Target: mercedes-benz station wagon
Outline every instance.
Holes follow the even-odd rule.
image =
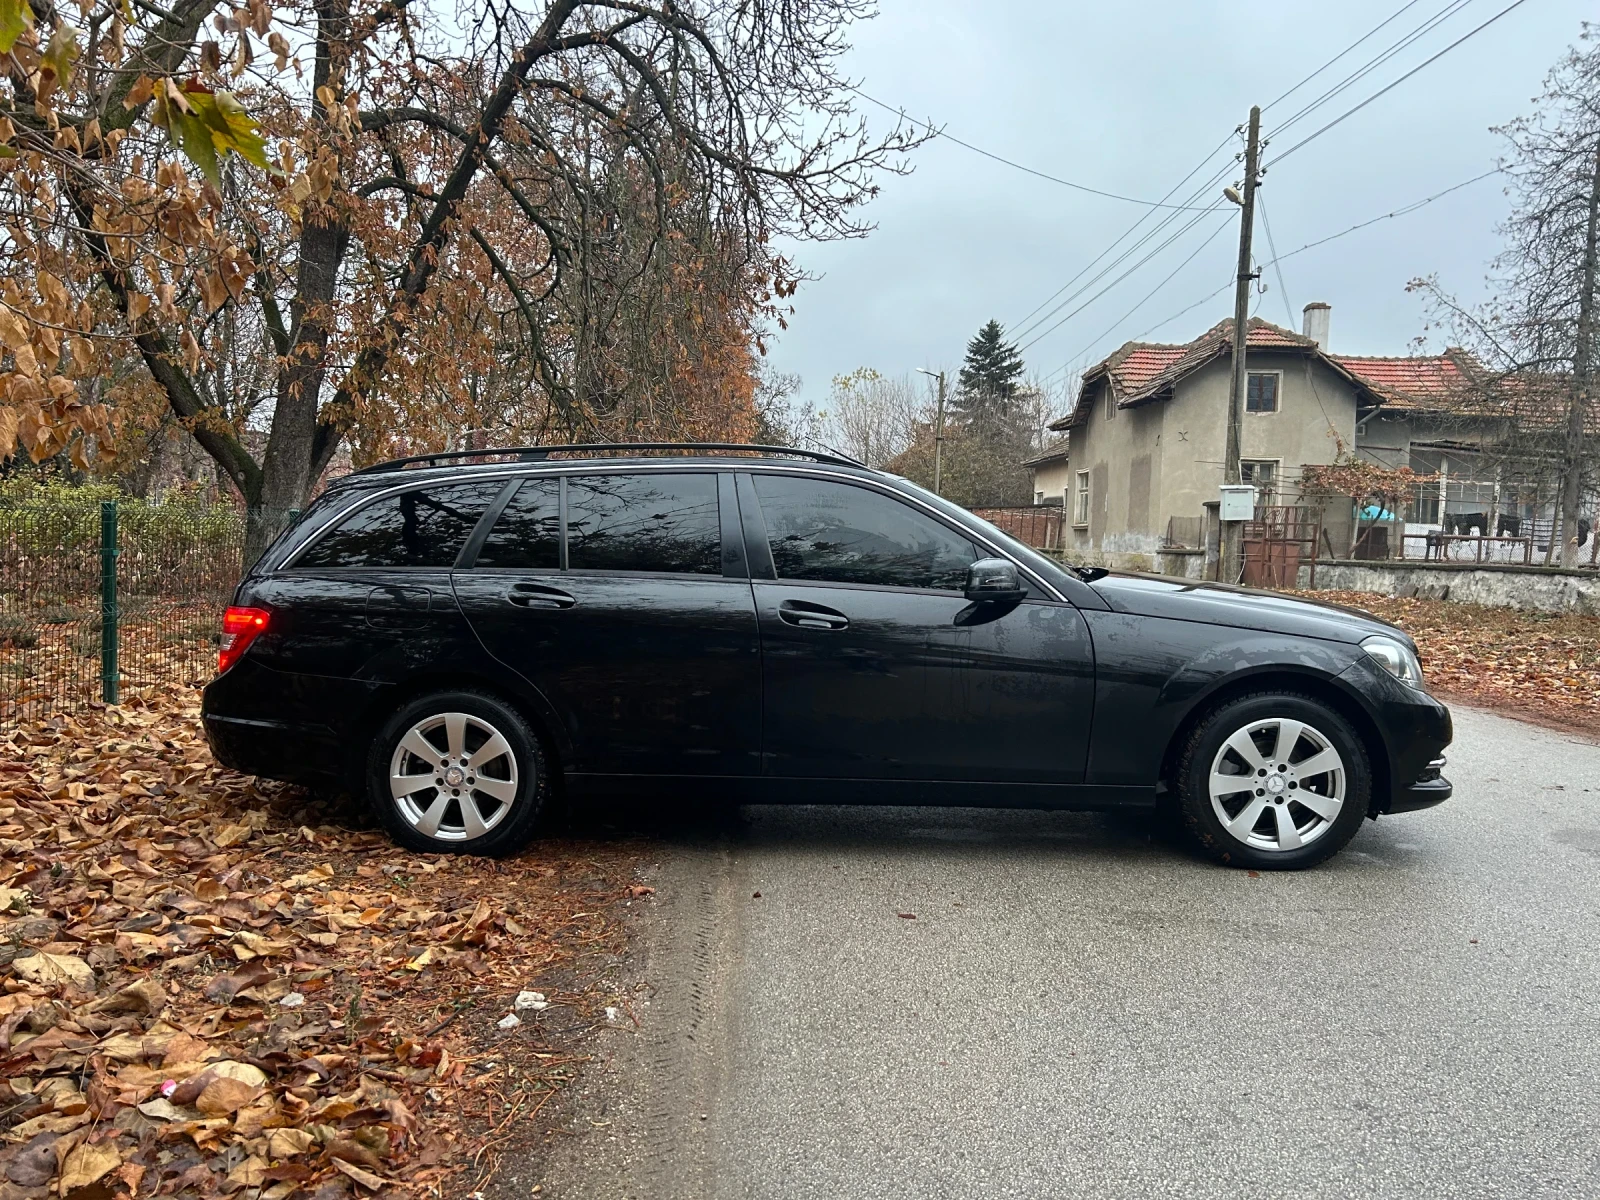
[[[1425,690],[1414,643],[1405,633],[1364,613],[1258,591],[1074,567],[1037,553],[970,513],[904,480],[832,455],[748,446],[633,444],[431,455],[372,466],[334,482],[247,572],[225,617],[218,676],[204,691],[204,725],[218,760],[245,773],[364,793],[395,840],[415,850],[502,854],[524,845],[553,801],[622,793],[782,802],[1167,810],[1218,861],[1257,868],[1306,867],[1335,854],[1367,819],[1437,805],[1452,793],[1441,773],[1452,718]]]

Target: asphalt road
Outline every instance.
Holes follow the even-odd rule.
[[[1095,815],[900,809],[750,808],[669,836],[640,933],[632,1011],[606,1043],[607,1063],[590,1073],[555,1157],[538,1168],[543,1197],[737,1198],[1044,1197],[1600,1197],[1600,745],[1464,709],[1450,756],[1456,799],[1433,811],[1370,822],[1341,856],[1309,873],[1251,875],[1206,864],[1138,820]]]

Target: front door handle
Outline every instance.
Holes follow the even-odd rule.
[[[554,587],[533,583],[517,583],[512,586],[505,598],[511,603],[523,607],[550,607],[565,609],[573,607],[576,603],[576,598],[566,592]]]
[[[827,607],[803,601],[785,600],[780,605],[778,611],[781,620],[797,628],[835,630],[845,630],[849,624],[848,618],[842,613]]]

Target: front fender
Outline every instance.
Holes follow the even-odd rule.
[[[1331,685],[1370,712],[1370,707],[1356,689],[1340,678],[1362,653],[1355,645],[1299,636],[1121,613],[1084,612],[1094,640],[1096,659],[1096,697],[1094,731],[1089,753],[1087,783],[1155,786],[1170,740],[1186,718],[1222,688],[1253,677],[1298,675],[1324,686]]]

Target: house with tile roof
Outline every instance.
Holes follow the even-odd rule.
[[[1258,487],[1258,503],[1286,505],[1299,502],[1299,475],[1306,465],[1330,464],[1344,453],[1443,477],[1443,483],[1417,497],[1411,520],[1436,527],[1448,514],[1515,510],[1536,517],[1542,499],[1501,490],[1495,471],[1484,466],[1485,452],[1514,417],[1486,399],[1493,391],[1472,386],[1483,370],[1462,350],[1426,357],[1377,357],[1337,354],[1328,349],[1331,309],[1320,302],[1307,306],[1301,334],[1253,317],[1247,331],[1247,396],[1240,437],[1243,480]],[[1036,499],[1044,479],[1057,488],[1067,511],[1067,547],[1109,565],[1199,576],[1215,553],[1219,488],[1223,481],[1234,322],[1227,318],[1186,344],[1127,343],[1085,373],[1072,411],[1050,427],[1071,437],[1066,463],[1036,468]],[[1328,524],[1336,528],[1341,514],[1329,514]]]

